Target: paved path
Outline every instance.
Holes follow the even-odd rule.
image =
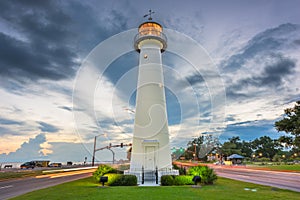
[[[63,183],[72,181],[88,177],[92,175],[92,171],[95,171],[95,169],[90,169],[92,170],[86,170],[60,173],[48,175],[43,175],[35,177],[19,179],[10,180],[6,181],[0,181],[0,200],[4,200],[24,194],[32,191],[41,189],[49,187]]]

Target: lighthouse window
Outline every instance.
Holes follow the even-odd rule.
[[[140,36],[141,35],[153,35],[160,36],[162,31],[162,27],[159,25],[155,23],[146,23],[142,25],[139,29]]]
[[[147,59],[148,57],[148,55],[146,54],[144,54],[144,59]]]

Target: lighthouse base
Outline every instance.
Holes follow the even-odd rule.
[[[179,170],[170,169],[166,169],[168,168],[157,170],[159,169],[153,170],[146,170],[144,168],[140,169],[130,170],[124,171],[124,174],[131,175],[135,175],[137,178],[138,185],[142,185],[140,186],[147,185],[160,185],[161,181],[161,177],[164,175],[179,175]]]

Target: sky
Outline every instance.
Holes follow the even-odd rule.
[[[171,147],[185,147],[189,141],[203,133],[216,134],[222,142],[235,135],[247,141],[266,135],[276,139],[283,134],[276,131],[273,123],[282,118],[284,109],[292,106],[300,97],[300,11],[300,0],[277,0],[177,1],[140,0],[124,1],[111,0],[63,1],[5,0],[0,3],[0,162],[20,162],[38,159],[48,159],[54,162],[76,162],[91,161],[94,138],[97,135],[97,148],[103,147],[109,144],[131,143],[133,129],[138,60],[139,54],[133,49],[133,39],[140,24],[147,20],[144,16],[150,8],[155,12],[151,17],[163,26],[168,39],[168,47],[162,56],[164,72]],[[111,151],[104,150],[96,153],[96,161],[112,161]],[[126,148],[115,148],[116,159],[126,159]]]

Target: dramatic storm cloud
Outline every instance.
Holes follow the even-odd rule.
[[[3,22],[7,29],[0,34],[1,49],[0,50],[1,70],[0,72],[2,77],[10,78],[21,81],[31,80],[35,81],[39,79],[45,79],[58,80],[71,77],[75,74],[74,67],[79,64],[76,62],[77,54],[73,48],[72,41],[70,37],[71,33],[69,27],[72,22],[70,16],[65,15],[62,10],[58,9],[58,5],[52,1],[45,1],[38,3],[27,1],[1,1],[0,5],[1,11],[1,15]]]
[[[45,159],[46,157],[45,153],[43,152],[43,148],[41,145],[46,142],[46,138],[44,134],[39,134],[34,138],[30,138],[28,142],[24,142],[21,146],[21,147],[16,150],[15,152],[11,152],[8,154],[2,153],[4,154],[0,154],[0,157],[1,161],[6,162],[14,162],[30,160],[39,159]]]

